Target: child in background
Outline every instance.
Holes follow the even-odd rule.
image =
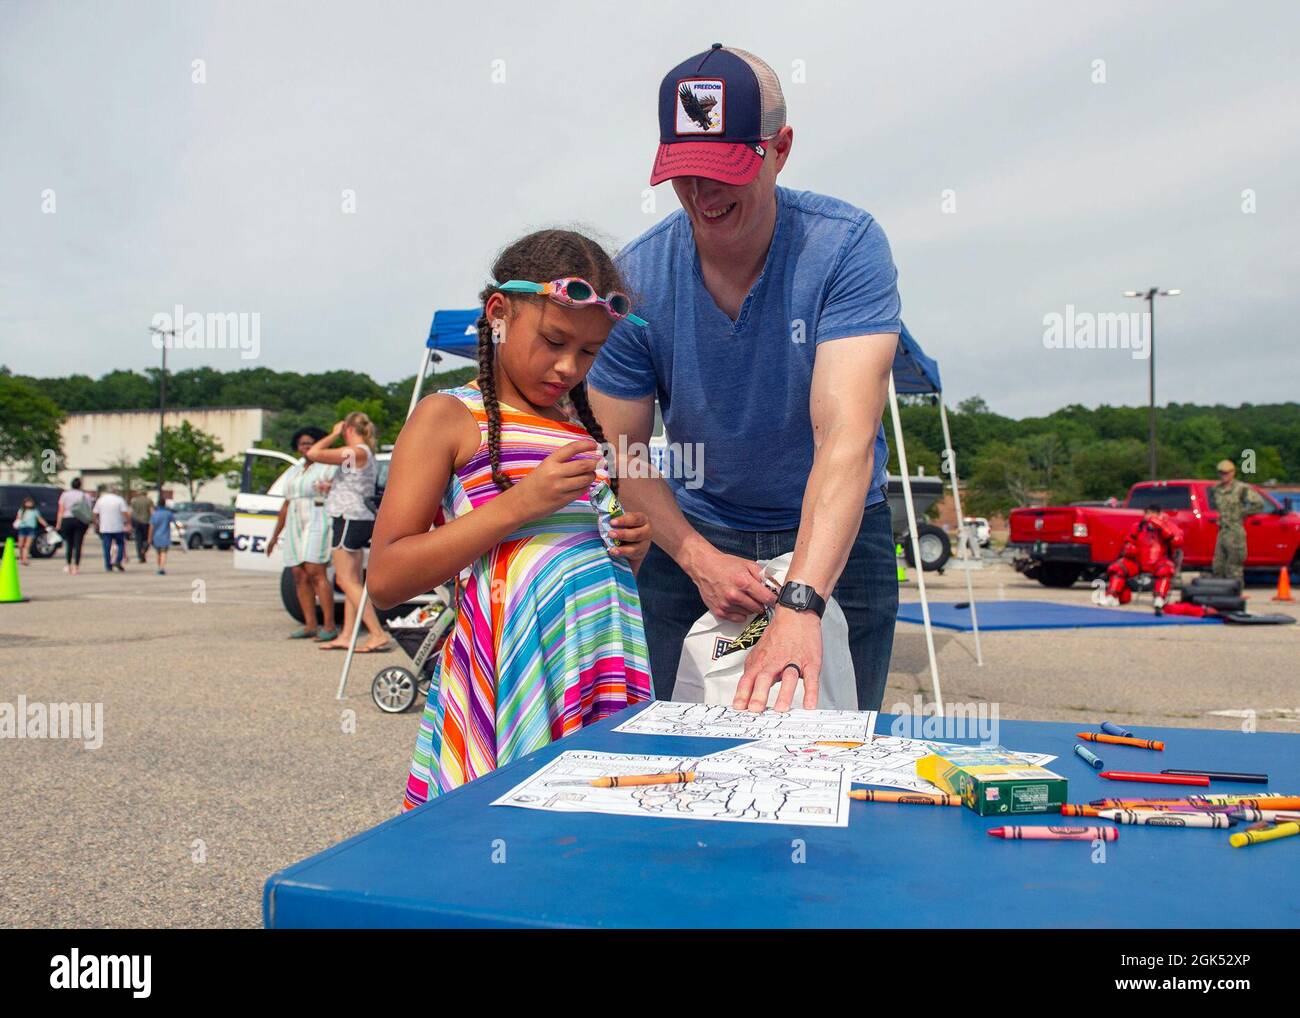
[[[157,575],[165,575],[165,569],[167,552],[171,545],[171,525],[175,517],[174,511],[164,505],[160,505],[152,511],[148,523],[148,545],[155,549],[157,564]]]
[[[478,382],[423,398],[398,438],[375,531],[368,574],[369,590],[379,608],[389,608],[459,575],[457,623],[443,650],[437,692],[425,706],[403,803],[407,810],[632,704],[651,699],[648,657],[634,574],[649,548],[650,529],[642,513],[626,513],[608,520],[611,542],[605,543],[588,493],[600,480],[617,489],[597,451],[605,437],[588,406],[584,378],[617,318],[638,324],[612,260],[598,244],[577,233],[550,229],[524,237],[504,250],[493,267],[495,281],[481,291]]]
[[[49,528],[49,524],[41,515],[33,497],[27,496],[23,500],[13,522],[20,562],[24,566],[28,564],[31,546],[39,528]]]

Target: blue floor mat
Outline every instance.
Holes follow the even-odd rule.
[[[980,631],[1181,625],[1194,624],[1222,625],[1220,620],[1179,616],[1156,616],[1149,604],[1124,608],[1104,608],[1022,600],[975,602]],[[929,603],[932,626],[962,631],[972,630],[969,607],[958,608],[952,603]],[[900,603],[897,617],[899,621],[923,624],[920,602]]]

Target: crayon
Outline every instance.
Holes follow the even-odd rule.
[[[1061,805],[1061,814],[1064,816],[1083,816],[1094,817],[1100,815],[1097,808],[1089,805],[1067,804]]]
[[[886,791],[871,789],[852,789],[848,794],[850,798],[863,801],[885,802],[889,803],[948,806],[962,806],[961,796],[947,793],[935,793]]]
[[[1300,809],[1300,797],[1285,795],[1281,793],[1260,793],[1256,794],[1241,793],[1237,794],[1209,794],[1192,796],[1187,798],[1137,797],[1111,798],[1090,801],[1089,805],[1101,807],[1129,807],[1136,804],[1236,804],[1250,807],[1280,809]]]
[[[1160,773],[1180,775],[1203,775],[1217,781],[1226,781],[1248,783],[1268,783],[1268,775],[1260,773],[1230,772],[1203,770],[1164,769]]]
[[[1166,775],[1138,772],[1114,771],[1101,771],[1099,776],[1108,780],[1203,786],[1208,786],[1211,780],[1203,776]]]
[[[1114,841],[1118,839],[1119,830],[1109,827],[1082,827],[1048,826],[1020,827],[1014,826],[989,829],[987,833],[992,836],[1008,840],[1047,840]]]
[[[607,788],[659,784],[672,784],[693,782],[695,778],[695,771],[680,771],[654,774],[610,776],[593,779],[589,781],[590,786]]]
[[[1262,794],[1227,797],[1209,796],[1203,797],[1209,801],[1218,802],[1227,801],[1242,807],[1270,810],[1300,810],[1300,796],[1290,796],[1278,794]]]
[[[1300,823],[1288,822],[1276,826],[1268,830],[1239,832],[1230,836],[1230,844],[1235,848],[1288,837],[1300,834]]]
[[[1085,732],[1076,733],[1078,738],[1093,742],[1129,746],[1158,751],[1163,751],[1164,743],[1160,741]]]
[[[1271,828],[1275,825],[1268,821],[1261,821],[1244,828],[1245,831],[1256,831],[1273,829]]]
[[[1208,828],[1221,829],[1230,827],[1233,822],[1227,815],[1215,813],[1184,813],[1140,811],[1117,809],[1099,811],[1099,816],[1123,824],[1193,828]]]
[[[1103,766],[1103,761],[1084,747],[1080,745],[1074,745],[1074,753],[1096,770],[1100,770]]]
[[[1137,803],[1121,807],[1107,807],[1111,808],[1121,808],[1141,812],[1213,813],[1221,813],[1229,816],[1242,808],[1234,804],[1211,804],[1189,802],[1179,804],[1157,803]]]
[[[1232,807],[1228,815],[1240,821],[1265,821],[1270,823],[1280,821],[1284,822],[1300,820],[1300,812],[1253,808],[1249,807]]]
[[[1134,737],[1132,732],[1106,721],[1101,723],[1100,727],[1103,733],[1119,737],[1132,738]]]

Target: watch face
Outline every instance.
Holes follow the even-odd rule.
[[[788,583],[783,587],[780,598],[781,603],[797,610],[804,610],[810,605],[810,595],[812,591],[809,586],[799,583]]]

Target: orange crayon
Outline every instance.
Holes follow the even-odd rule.
[[[856,800],[908,804],[954,806],[962,805],[961,796],[945,793],[936,793],[885,791],[873,789],[851,789],[848,796]]]
[[[1089,805],[1073,804],[1063,804],[1061,807],[1061,814],[1065,816],[1086,816],[1095,817],[1100,815],[1097,808]]]
[[[1165,745],[1162,741],[1116,736],[1105,734],[1085,732],[1076,733],[1078,738],[1093,742],[1129,746],[1158,751],[1163,751]]]
[[[606,788],[643,785],[689,783],[695,781],[695,771],[679,771],[654,774],[611,776],[596,778],[589,782],[590,786]]]

